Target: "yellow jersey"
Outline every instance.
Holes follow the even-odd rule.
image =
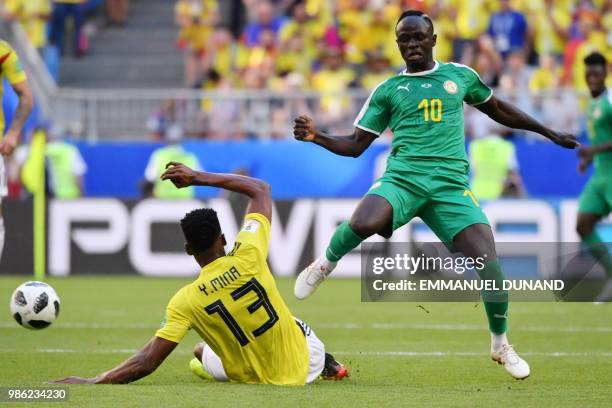
[[[238,235],[233,251],[205,266],[196,280],[180,289],[169,302],[163,327],[155,335],[178,344],[183,338],[192,327],[220,358],[226,373],[231,381],[246,383],[261,383],[281,385],[305,385],[308,373],[309,357],[305,335],[292,316],[281,296],[266,262],[270,233],[270,221],[261,214],[253,213],[246,215],[243,227]]]
[[[456,14],[455,19],[458,37],[464,39],[474,40],[487,29],[487,27],[491,13],[495,10],[496,2],[492,0],[472,0],[468,1],[462,0],[449,0],[448,5],[455,10]]]
[[[341,68],[336,70],[324,69],[314,74],[312,78],[311,83],[313,89],[324,94],[320,100],[320,107],[328,114],[334,116],[340,115],[350,107],[350,98],[337,94],[348,90],[352,81],[355,79],[355,73],[352,69],[346,68]]]
[[[0,40],[0,100],[2,100],[3,92],[3,80],[5,76],[11,85],[21,83],[27,79],[24,69],[16,53],[13,49],[7,42]],[[0,137],[4,134],[5,122],[4,113],[2,109],[0,109]]]
[[[35,48],[41,48],[45,46],[47,41],[46,24],[46,19],[42,16],[49,16],[51,13],[51,5],[50,0],[5,0],[4,4],[7,11],[12,14],[18,19],[26,33],[30,41]]]
[[[547,16],[547,5],[541,1],[536,2],[529,2],[529,4],[524,12],[534,32],[534,45],[536,52],[540,55],[562,55],[567,41],[555,31],[553,24]],[[564,30],[568,29],[572,23],[572,5],[569,1],[560,0],[553,3],[550,11],[555,22]]]
[[[204,51],[207,47],[210,37],[213,33],[218,13],[218,4],[216,0],[203,0],[199,1],[183,0],[179,0],[175,5],[175,15],[185,18],[192,22],[186,26],[180,29],[178,41],[186,44],[190,50],[198,52]]]

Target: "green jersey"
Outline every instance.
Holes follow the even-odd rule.
[[[481,79],[477,72],[465,65],[453,63],[436,63],[431,70],[414,73],[403,72],[383,82],[373,90],[356,119],[354,126],[380,136],[388,126],[393,133],[392,148],[392,156],[404,158],[413,167],[427,167],[431,166],[466,173],[468,166],[465,149],[464,132],[464,114],[463,101],[473,106],[487,102],[492,97],[493,91]]]
[[[612,92],[609,88],[596,98],[590,99],[587,109],[587,115],[588,137],[592,146],[612,141]],[[595,155],[594,159],[595,175],[612,175],[612,151]]]

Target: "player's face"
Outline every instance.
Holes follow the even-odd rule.
[[[598,65],[586,65],[586,81],[591,92],[593,93],[597,93],[605,87],[606,71],[605,67]]]
[[[429,62],[433,59],[432,54],[432,50],[436,43],[436,37],[433,33],[430,26],[426,20],[418,16],[409,16],[400,21],[396,29],[396,40],[401,54],[407,65],[416,65]]]

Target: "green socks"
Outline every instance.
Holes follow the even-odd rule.
[[[501,334],[507,332],[508,295],[508,291],[483,291],[482,296],[489,323],[490,331],[495,334]],[[336,262],[360,244],[364,239],[357,235],[350,227],[348,221],[341,223],[337,228],[326,251],[326,258],[331,262]],[[485,264],[484,268],[477,271],[481,279],[494,280],[497,282],[497,287],[502,287],[503,274],[499,262],[496,259]]]
[[[350,227],[348,221],[345,221],[339,225],[331,239],[331,241],[326,251],[326,258],[332,262],[336,262],[360,244],[364,239],[358,236]]]
[[[606,243],[604,243],[596,232],[594,232],[589,235],[583,238],[583,242],[587,245],[588,249],[592,255],[604,268],[608,276],[612,278],[612,258],[608,249]]]
[[[482,291],[481,293],[489,324],[490,331],[495,334],[501,334],[507,332],[508,306],[508,292],[503,290],[497,291]],[[485,264],[484,268],[477,271],[481,279],[486,280],[495,280],[497,288],[502,288],[504,277],[498,260],[494,260]]]

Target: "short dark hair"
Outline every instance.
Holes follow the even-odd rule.
[[[432,33],[434,31],[434,27],[433,22],[429,16],[425,13],[421,11],[417,10],[407,10],[402,13],[397,21],[396,26],[397,27],[402,20],[407,17],[412,16],[422,17],[423,19],[427,21],[431,28]]]
[[[607,61],[604,55],[599,52],[595,51],[597,52],[593,52],[586,57],[585,56],[584,61],[585,65],[591,65],[589,66],[596,65],[603,66],[605,69],[607,66]]]
[[[203,208],[194,210],[188,213],[180,222],[187,243],[193,251],[199,252],[203,252],[209,249],[221,233],[221,229],[217,215],[213,209],[207,208]]]

